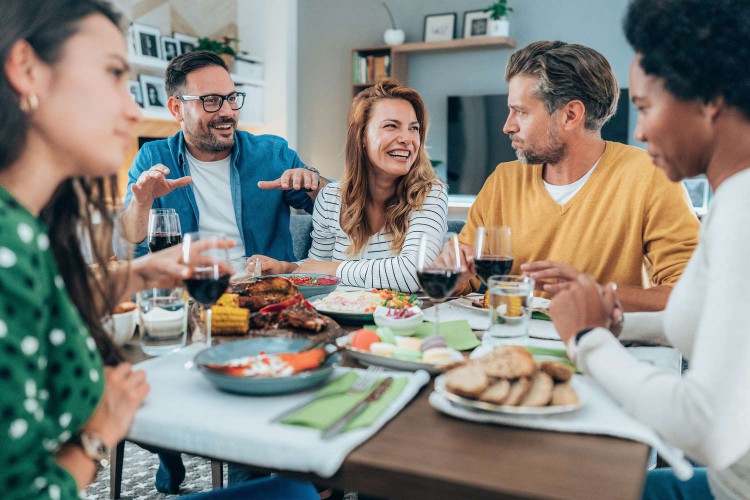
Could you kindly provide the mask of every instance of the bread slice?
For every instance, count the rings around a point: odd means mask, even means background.
[[[531,379],[531,387],[523,400],[518,406],[538,407],[547,406],[551,400],[554,383],[552,377],[546,373],[538,370]]]
[[[493,378],[500,378],[513,379],[521,377],[530,377],[536,370],[536,364],[531,354],[525,348],[518,346],[501,346],[496,348],[489,354],[481,359],[486,375]]]
[[[508,397],[504,400],[504,405],[513,406],[519,406],[519,403],[524,400],[531,387],[530,379],[523,377],[525,378],[520,378],[512,383]]]
[[[446,380],[445,384],[448,391],[457,395],[474,399],[478,398],[487,388],[490,382],[483,369],[480,365],[473,363],[468,363],[464,365],[453,369],[445,374]]]
[[[570,382],[555,384],[552,393],[551,405],[575,405],[579,403],[579,397]]]
[[[510,392],[511,385],[509,381],[504,379],[500,379],[489,386],[479,397],[480,400],[486,402],[496,404],[503,404]]]
[[[543,361],[540,365],[540,370],[548,374],[557,382],[567,382],[572,378],[574,371],[572,367],[558,362],[548,361]]]

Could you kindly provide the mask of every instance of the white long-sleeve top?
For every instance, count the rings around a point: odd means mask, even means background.
[[[386,288],[411,293],[416,292],[421,288],[417,279],[417,257],[420,238],[423,234],[430,235],[435,244],[429,246],[428,261],[431,263],[439,253],[443,235],[447,229],[447,216],[448,198],[447,191],[442,184],[436,183],[426,198],[420,210],[415,210],[410,216],[405,241],[399,253],[394,253],[391,248],[392,238],[381,231],[373,235],[361,255],[354,257],[345,253],[352,243],[340,224],[341,199],[339,183],[329,183],[317,195],[313,216],[312,245],[308,255],[308,259],[327,261],[341,261],[336,274],[344,285],[372,288]]]
[[[664,336],[690,360],[690,369],[682,376],[638,361],[629,354],[607,330],[597,329],[582,338],[578,348],[578,367],[592,376],[634,416],[654,429],[669,442],[683,449],[689,457],[707,466],[711,490],[719,498],[750,498],[750,321],[747,314],[750,292],[750,168],[726,180],[717,191],[700,236],[700,243],[671,295],[663,317]]]

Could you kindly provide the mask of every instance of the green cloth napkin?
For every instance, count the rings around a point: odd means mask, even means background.
[[[551,318],[546,314],[539,311],[532,311],[532,316],[531,314],[532,319],[536,319],[540,320],[551,321]]]
[[[383,379],[383,377],[372,385],[370,389],[357,393],[344,393],[336,394],[314,401],[283,421],[284,424],[304,426],[322,430],[327,428],[368,396]],[[398,396],[407,384],[407,377],[394,377],[392,384],[379,399],[367,405],[364,411],[357,416],[345,427],[344,432],[354,429],[371,426],[380,415]],[[336,393],[351,386],[360,376],[355,372],[350,372],[338,378],[316,393],[316,396]]]
[[[444,337],[448,346],[453,349],[460,351],[470,350],[473,349],[481,344],[476,335],[471,328],[466,320],[456,320],[454,321],[440,322],[440,336]],[[422,322],[411,336],[423,339],[431,335],[435,334],[435,323],[431,322]],[[378,327],[373,325],[369,325],[364,327],[375,331]]]
[[[569,366],[574,369],[576,373],[581,373],[573,363],[568,358],[566,350],[560,349],[555,349],[539,347],[526,346],[526,350],[530,352],[534,357],[549,358],[553,361]]]

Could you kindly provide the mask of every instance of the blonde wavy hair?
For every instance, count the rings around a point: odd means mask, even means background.
[[[391,250],[395,253],[400,252],[405,240],[411,214],[422,206],[433,185],[439,182],[425,149],[425,143],[429,122],[427,111],[421,96],[413,89],[404,86],[393,79],[387,78],[380,81],[375,85],[359,93],[353,100],[348,117],[348,127],[346,143],[346,162],[344,174],[341,183],[341,226],[352,243],[347,251],[348,255],[358,255],[367,245],[376,228],[371,228],[364,213],[367,199],[369,195],[367,171],[370,167],[367,153],[364,146],[366,131],[373,106],[379,101],[385,99],[403,99],[411,104],[415,112],[419,126],[420,143],[416,158],[408,173],[398,179],[394,196],[386,202],[385,227],[385,234],[391,236],[392,242]]]

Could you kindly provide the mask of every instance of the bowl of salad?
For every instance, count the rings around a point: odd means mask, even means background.
[[[380,327],[389,327],[396,335],[407,336],[414,334],[417,328],[424,321],[424,315],[421,309],[417,305],[405,308],[395,308],[383,306],[377,307],[373,312],[373,319],[376,325]]]

